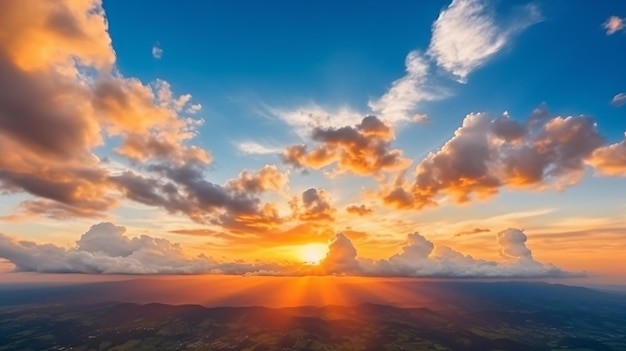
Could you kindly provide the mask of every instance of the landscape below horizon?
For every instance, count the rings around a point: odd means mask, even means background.
[[[289,350],[521,350],[578,350],[626,350],[626,294],[603,292],[586,288],[540,282],[496,281],[489,282],[412,279],[362,279],[347,277],[213,277],[197,278],[137,279],[108,282],[60,284],[0,284],[0,350]],[[230,291],[237,280],[238,292]]]

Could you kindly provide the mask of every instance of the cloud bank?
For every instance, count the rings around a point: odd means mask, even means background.
[[[81,236],[74,247],[68,249],[53,245],[20,240],[0,233],[0,256],[15,265],[15,270],[22,272],[57,273],[116,274],[247,274],[270,275],[299,275],[324,274],[379,276],[435,277],[564,277],[573,275],[552,265],[545,265],[533,259],[532,252],[526,245],[527,235],[519,229],[508,229],[497,234],[497,239],[504,262],[487,261],[471,257],[444,246],[437,246],[418,233],[409,234],[401,252],[386,259],[375,260],[358,257],[357,250],[346,235],[339,233],[329,245],[329,251],[318,267],[299,263],[275,263],[232,261],[219,261],[202,254],[193,257],[187,256],[180,245],[165,239],[144,235],[137,237],[127,237],[125,228],[111,223],[101,223],[93,226]]]

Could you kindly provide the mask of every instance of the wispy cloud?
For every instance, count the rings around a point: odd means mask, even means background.
[[[486,1],[476,0],[454,0],[446,10],[442,11],[432,27],[433,33],[430,45],[427,52],[436,62],[439,66],[451,73],[461,82],[465,82],[469,74],[477,68],[484,65],[486,61],[505,47],[512,37],[532,25],[542,20],[541,14],[535,6],[529,5],[525,7],[504,25],[497,23],[493,10],[489,8]]]
[[[611,104],[617,107],[620,107],[626,104],[626,93],[617,93],[613,98],[611,102]]]
[[[267,112],[271,115],[277,117],[290,126],[294,128],[294,130],[301,138],[306,139],[310,137],[311,133],[314,128],[337,128],[356,125],[360,123],[363,117],[363,113],[358,112],[351,108],[346,106],[334,109],[321,106],[314,103],[309,104],[291,109],[287,108],[282,108],[266,107]]]
[[[244,141],[242,142],[236,143],[236,146],[240,152],[250,155],[261,155],[274,154],[278,154],[282,153],[283,149],[282,148],[266,145],[253,141]]]
[[[430,65],[427,59],[420,53],[416,51],[411,51],[405,59],[406,75],[393,82],[391,88],[379,98],[374,100],[370,100],[368,104],[372,111],[381,118],[390,123],[395,125],[399,122],[408,121],[415,121],[419,122],[423,121],[425,115],[416,113],[420,103],[426,101],[436,100],[444,97],[448,94],[442,89],[438,89],[432,84],[428,84]]]
[[[163,55],[163,49],[161,48],[159,43],[157,43],[152,47],[151,51],[153,58],[157,59],[161,59]]]
[[[606,34],[608,35],[612,35],[619,31],[622,31],[624,28],[624,19],[617,16],[611,16],[604,22],[603,26],[606,30]]]

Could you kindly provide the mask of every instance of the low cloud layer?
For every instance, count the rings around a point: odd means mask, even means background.
[[[474,258],[456,251],[448,247],[436,245],[418,233],[409,234],[405,244],[398,253],[386,259],[374,260],[359,257],[356,248],[345,234],[339,233],[329,245],[328,254],[317,267],[299,263],[272,263],[235,261],[231,262],[219,261],[203,254],[191,257],[186,254],[180,245],[165,239],[144,235],[137,237],[127,236],[125,228],[108,223],[101,223],[93,226],[69,249],[50,244],[41,244],[17,239],[0,233],[0,256],[15,265],[15,270],[22,272],[57,273],[118,274],[230,274],[293,275],[328,274],[376,276],[439,277],[564,277],[573,275],[552,265],[546,265],[534,260],[532,253],[526,245],[527,238],[525,233],[518,229],[508,229],[497,234],[497,239],[504,262],[488,261]]]
[[[357,257],[357,251],[345,235],[339,234],[330,246],[328,255],[321,264],[327,272],[373,276],[437,277],[564,277],[581,274],[572,274],[550,264],[543,264],[533,259],[531,250],[526,246],[526,233],[518,229],[510,228],[497,234],[497,240],[503,260],[502,262],[490,261],[474,258],[469,255],[465,255],[449,247],[436,245],[417,232],[408,235],[406,243],[398,254],[393,255],[387,259],[377,260],[366,259]]]
[[[108,223],[101,223],[91,227],[76,243],[74,247],[67,249],[50,244],[39,244],[14,238],[0,233],[0,257],[5,258],[16,266],[16,271],[27,272],[54,273],[120,274],[240,274],[276,271],[278,265],[272,264],[233,262],[220,262],[202,254],[193,257],[187,256],[179,244],[167,240],[146,235],[138,237],[130,237],[125,234],[125,228]],[[278,267],[282,270],[289,267]]]

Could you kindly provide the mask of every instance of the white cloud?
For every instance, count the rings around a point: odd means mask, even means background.
[[[335,240],[329,244],[328,254],[318,267],[297,263],[264,263],[260,262],[246,263],[240,260],[229,262],[221,262],[204,255],[188,256],[180,245],[165,239],[144,235],[137,237],[130,237],[125,234],[126,228],[107,223],[101,223],[93,226],[76,242],[76,246],[68,249],[50,244],[40,244],[11,237],[0,233],[0,259],[5,259],[12,263],[17,271],[47,273],[130,274],[229,274],[262,275],[295,275],[328,274],[374,276],[396,276],[419,277],[426,276],[449,277],[562,277],[575,275],[550,264],[543,264],[533,259],[531,250],[526,246],[527,235],[521,230],[510,228],[497,234],[500,251],[506,261],[499,262],[476,259],[447,247],[436,245],[418,233],[409,234],[401,252],[386,259],[376,260],[358,257],[357,250],[348,237],[341,233],[337,234]]]
[[[101,223],[91,227],[80,239],[75,247],[67,249],[50,244],[39,244],[27,241],[21,241],[0,233],[0,257],[5,258],[16,266],[16,271],[47,273],[125,274],[199,274],[204,273],[227,274],[237,274],[265,272],[272,272],[276,270],[276,264],[249,264],[241,262],[219,262],[202,254],[194,257],[187,256],[180,245],[161,238],[144,235],[132,238],[125,235],[125,228],[116,226],[110,223]],[[284,272],[288,267],[281,267]]]
[[[624,106],[626,103],[626,93],[617,93],[613,98],[611,102],[612,105],[619,107]]]
[[[252,141],[245,141],[236,144],[236,146],[241,152],[245,154],[256,155],[279,154],[283,152],[283,149],[281,148],[265,145]]]
[[[388,276],[403,276],[422,277],[426,276],[447,277],[562,277],[581,274],[574,274],[566,272],[551,264],[544,264],[534,260],[531,252],[526,246],[526,236],[524,232],[518,229],[510,228],[497,234],[497,236],[502,252],[506,253],[509,260],[505,262],[499,262],[476,259],[445,246],[437,246],[418,233],[409,234],[406,245],[402,248],[402,252],[387,259],[377,261],[367,260],[359,260],[360,268],[363,275]]]
[[[480,0],[454,0],[446,10],[442,11],[432,27],[433,33],[427,54],[433,58],[439,66],[456,76],[459,81],[465,82],[470,73],[484,64],[490,58],[505,47],[512,37],[526,28],[542,20],[538,9],[533,6],[526,6],[514,19],[510,20],[506,26],[502,26],[496,23],[492,9],[487,8],[486,3]]]
[[[605,21],[603,25],[606,30],[606,35],[611,35],[615,33],[624,29],[624,19],[616,16],[611,16]]]
[[[161,59],[163,55],[163,50],[158,43],[153,46],[151,51],[152,53],[153,58],[157,59]]]
[[[428,85],[429,69],[429,64],[425,57],[420,53],[416,51],[412,51],[407,56],[405,60],[406,70],[406,75],[399,79],[393,82],[391,88],[382,96],[378,99],[374,100],[370,100],[368,104],[372,111],[382,119],[394,125],[399,122],[412,120],[414,116],[423,116],[414,114],[420,102],[435,100],[443,97],[447,94],[442,91],[436,91],[433,87]]]
[[[187,113],[190,114],[195,114],[198,112],[202,109],[202,105],[198,103],[199,104],[191,104],[186,110]]]
[[[316,104],[311,103],[305,106],[293,109],[268,108],[269,112],[294,128],[295,132],[302,138],[309,138],[312,130],[317,127],[322,128],[338,128],[346,126],[351,126],[359,124],[363,118],[364,114],[355,111],[348,107],[342,107],[334,110],[325,108]]]

